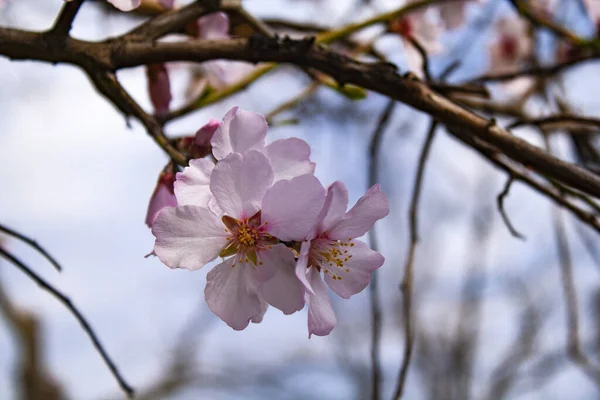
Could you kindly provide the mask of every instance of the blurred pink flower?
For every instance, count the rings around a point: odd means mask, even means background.
[[[502,18],[496,23],[496,31],[497,33],[495,41],[491,44],[490,51],[490,72],[503,73],[515,71],[524,62],[530,59],[533,51],[533,45],[531,37],[528,30],[529,26],[522,18],[516,17]]]
[[[164,8],[168,10],[169,10],[173,9],[174,5],[174,0],[159,0],[159,4]]]
[[[441,29],[440,25],[432,21],[426,14],[426,10],[419,10],[411,12],[407,15],[392,21],[389,26],[389,31],[397,34],[402,37],[404,46],[406,60],[409,68],[412,72],[419,76],[423,75],[422,68],[423,60],[419,52],[411,42],[411,39],[416,41],[426,51],[428,55],[439,53],[442,49],[442,45],[440,41]]]
[[[154,108],[154,114],[158,116],[165,116],[169,111],[169,106],[172,99],[169,75],[165,64],[149,64],[146,68],[148,83],[148,90],[150,98]]]
[[[313,334],[320,336],[328,335],[334,327],[337,321],[331,305],[327,290],[321,278],[322,271],[326,283],[335,293],[346,299],[364,289],[370,281],[372,272],[383,265],[384,256],[370,249],[364,242],[354,239],[363,235],[372,228],[376,221],[388,215],[389,207],[386,196],[381,192],[378,184],[370,188],[364,196],[360,198],[354,207],[347,212],[348,198],[348,191],[342,182],[336,181],[328,188],[325,202],[318,219],[318,223],[302,245],[296,267],[296,275],[305,287],[305,300],[308,306],[308,323],[309,337]]]
[[[238,80],[252,68],[251,64],[246,63],[220,60],[216,60],[202,63],[198,65],[194,65],[192,69],[193,76],[191,85],[187,92],[188,97],[196,97],[204,92],[208,87],[219,90]],[[229,38],[229,20],[227,14],[221,12],[217,12],[203,16],[188,26],[188,30],[194,37],[204,40],[217,40]]]
[[[583,0],[590,18],[596,25],[597,27],[600,26],[600,1],[596,0]]]
[[[208,273],[205,295],[209,308],[232,328],[238,330],[244,329],[250,320],[259,321],[267,306],[267,302],[288,314],[303,308],[302,285],[293,277],[294,257],[292,251],[278,241],[302,240],[313,227],[325,199],[325,191],[314,175],[303,175],[290,180],[281,181],[273,185],[274,173],[268,158],[261,151],[247,150],[242,154],[234,152],[219,161],[212,169],[208,185],[216,206],[212,210],[206,197],[193,197],[189,191],[182,197],[176,187],[177,207],[164,209],[153,224],[152,231],[156,238],[154,251],[161,261],[172,268],[198,269],[219,256],[230,257]],[[264,290],[259,286],[268,280],[272,282]],[[194,160],[201,164],[208,160]]]
[[[168,164],[159,176],[156,186],[149,203],[146,218],[146,224],[151,228],[159,213],[164,207],[173,207],[177,205],[177,201],[174,192],[175,175],[173,172],[173,164]]]

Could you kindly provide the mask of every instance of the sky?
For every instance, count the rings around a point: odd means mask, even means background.
[[[192,353],[206,382],[200,387],[180,394],[178,399],[290,398],[350,399],[362,382],[346,371],[355,366],[363,380],[367,376],[369,313],[367,290],[349,300],[333,299],[340,323],[329,337],[307,337],[306,309],[289,317],[271,308],[262,322],[240,332],[233,331],[209,311],[202,296],[207,268],[198,271],[170,270],[154,258],[143,258],[152,250],[153,238],[144,221],[148,200],[166,158],[135,120],[128,129],[125,119],[95,91],[83,73],[75,68],[0,59],[0,183],[0,222],[36,239],[60,261],[65,270],[60,274],[26,246],[10,240],[7,247],[65,293],[85,314],[126,379],[136,388],[146,388],[164,371],[178,344]],[[417,252],[418,325],[442,331],[453,324],[466,263],[476,263],[485,268],[485,301],[481,333],[488,343],[478,360],[482,382],[515,335],[515,302],[510,281],[517,278],[529,284],[532,296],[552,309],[539,343],[542,349],[555,349],[565,345],[564,323],[549,202],[521,185],[514,186],[506,202],[513,223],[528,237],[524,243],[511,237],[494,207],[505,178],[471,151],[441,132],[434,144],[423,190],[421,244]],[[390,216],[376,225],[381,251],[387,260],[379,273],[384,310],[382,349],[385,394],[391,394],[403,346],[398,310],[400,280],[408,241],[407,209],[420,147],[426,131],[427,117],[398,104],[382,146],[380,182],[391,203]],[[310,143],[317,176],[325,185],[339,179],[347,183],[351,205],[367,190],[368,141],[385,100],[371,93],[366,101],[353,103],[324,88],[314,100],[301,107],[303,118],[298,125],[270,127],[269,139],[298,136]],[[43,324],[46,359],[51,372],[73,399],[122,398],[114,379],[71,314],[64,307],[9,264],[0,260],[0,281],[16,304],[37,314]],[[301,90],[307,83],[302,73],[287,67],[231,99],[198,112],[168,127],[169,135],[191,134],[210,118],[220,118],[234,105],[263,114]],[[274,8],[280,1],[247,0],[248,9],[258,15],[292,17],[299,15],[325,23],[348,18],[350,8],[328,3],[317,13],[312,2],[286,2],[286,7]],[[0,11],[1,24],[40,30],[51,25],[61,1],[17,2]],[[569,366],[548,385],[517,398],[588,398],[595,388],[579,370]],[[106,17],[95,7],[83,7],[72,33],[79,38],[96,39],[122,32],[132,25],[125,17]],[[0,399],[15,399],[14,370],[16,341],[0,318]],[[582,304],[598,286],[598,271],[579,244],[573,243]],[[119,78],[144,108],[149,109],[144,70],[137,68],[119,72]],[[491,215],[490,245],[485,250],[474,248],[473,221],[483,215]],[[586,112],[597,112],[590,87],[574,79],[573,91],[588,99]],[[186,83],[185,65],[172,66],[174,93]],[[409,376],[407,398],[421,398],[423,386],[415,376]],[[483,57],[475,55],[473,65],[480,66]],[[577,73],[589,76],[595,71],[591,68]],[[476,390],[484,391],[483,383],[475,383]]]

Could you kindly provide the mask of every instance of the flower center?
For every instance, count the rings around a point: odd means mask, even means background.
[[[232,266],[235,267],[236,262],[250,262],[255,265],[262,265],[257,252],[269,248],[278,243],[278,240],[267,233],[264,228],[266,222],[261,225],[261,211],[258,211],[256,214],[249,218],[242,220],[238,220],[228,216],[223,216],[222,220],[226,228],[226,232],[230,233],[227,244],[220,252],[220,257],[226,257],[234,254],[236,257]]]
[[[330,274],[334,280],[342,280],[341,272],[350,272],[346,265],[352,256],[347,249],[355,245],[351,239],[344,241],[339,241],[322,238],[314,240],[311,245],[311,253],[309,259],[309,264],[319,269],[324,271],[325,274]]]

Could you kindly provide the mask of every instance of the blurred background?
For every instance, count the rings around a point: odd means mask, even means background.
[[[346,301],[331,295],[339,323],[330,336],[308,338],[306,309],[288,317],[271,307],[263,321],[237,333],[207,310],[203,293],[207,267],[199,271],[171,270],[147,255],[153,248],[153,235],[144,223],[147,204],[167,158],[135,119],[128,123],[109,102],[96,93],[84,73],[71,66],[0,60],[0,222],[33,238],[59,260],[65,270],[59,274],[29,246],[2,235],[3,245],[72,299],[88,319],[139,399],[365,399],[370,397],[371,310],[368,289]],[[427,162],[419,211],[420,242],[414,258],[415,351],[406,384],[404,399],[598,399],[598,382],[590,371],[567,355],[568,324],[563,295],[559,246],[568,246],[578,300],[580,345],[592,365],[600,362],[600,244],[596,233],[562,211],[556,214],[553,203],[517,182],[504,202],[507,215],[526,241],[511,236],[498,211],[497,198],[506,183],[505,174],[439,128]],[[0,261],[0,399],[25,398],[23,371],[36,371],[49,386],[40,399],[118,399],[124,397],[90,340],[66,308],[2,258]],[[378,179],[390,201],[391,214],[375,225],[377,244],[386,261],[378,273],[382,323],[381,358],[383,399],[393,396],[405,345],[400,286],[409,245],[409,208],[420,152],[430,123],[428,116],[397,103],[385,130],[378,158]],[[268,140],[296,136],[310,143],[317,176],[325,185],[339,179],[347,183],[351,205],[368,189],[369,143],[388,100],[372,92],[356,101],[322,85],[271,120]],[[498,21],[518,15],[506,0],[490,0],[468,3],[464,22],[454,29],[440,29],[436,50],[430,52],[431,75],[438,77],[455,60],[462,61],[448,80],[461,83],[492,70],[491,51],[499,35]],[[285,65],[232,97],[199,110],[166,126],[170,137],[192,134],[210,118],[220,119],[233,105],[266,115],[312,85],[302,71]],[[256,17],[337,27],[400,7],[403,1],[313,0],[244,0],[244,7]],[[558,94],[572,109],[592,117],[600,112],[598,62],[589,62],[555,76],[545,93]],[[72,33],[77,39],[98,40],[125,32],[143,20],[136,14],[123,14],[99,1],[88,1],[79,13]],[[62,4],[61,0],[5,0],[0,11],[0,25],[35,30],[49,29]],[[374,26],[352,37],[369,44],[404,70],[414,68],[407,42],[384,26]],[[489,85],[494,104],[509,104],[540,116],[556,110],[556,104],[538,93],[523,100],[523,92],[504,84]],[[585,37],[595,35],[595,26],[581,1],[555,1],[553,17]],[[118,71],[123,85],[145,109],[152,110],[143,67]],[[169,64],[174,109],[184,105],[192,77],[190,64]],[[572,161],[584,162],[566,131],[549,135],[555,154]],[[557,61],[559,44],[546,32],[534,40],[534,53],[543,64]],[[540,146],[544,142],[537,130],[522,128],[514,132]],[[443,23],[432,7],[427,17],[433,28]],[[561,221],[567,239],[557,243],[556,221]],[[503,113],[496,115],[499,125],[512,121]]]

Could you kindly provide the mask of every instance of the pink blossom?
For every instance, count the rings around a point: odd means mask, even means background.
[[[533,44],[528,30],[529,26],[525,21],[518,17],[512,17],[510,18],[501,18],[496,25],[497,36],[490,48],[490,71],[500,73],[511,72],[518,68],[521,64],[530,58],[533,50]]]
[[[408,66],[411,71],[420,76],[422,75],[422,57],[411,41],[413,39],[424,48],[428,54],[434,54],[439,53],[442,49],[442,45],[440,41],[441,30],[439,25],[431,20],[426,13],[426,10],[418,10],[411,12],[407,15],[392,21],[389,27],[390,31],[400,35],[403,39],[405,55]]]
[[[522,18],[516,17],[502,18],[496,24],[497,35],[490,47],[490,72],[500,74],[514,72],[528,62],[531,58],[533,50],[533,44],[529,30],[529,25]],[[513,80],[509,83],[503,86],[509,92],[516,95],[524,92],[530,87],[532,80],[526,77]]]
[[[302,140],[297,138],[281,139],[265,146],[265,139],[267,131],[267,123],[263,116],[255,113],[234,107],[225,116],[214,132],[210,142],[215,159],[220,160],[233,153],[242,153],[249,150],[256,150],[266,155],[274,173],[273,183],[283,179],[289,179],[314,172],[315,164],[310,161],[310,146]],[[209,187],[210,180],[214,165],[211,161],[199,159],[190,161],[190,165],[184,169],[183,173],[178,173],[175,185],[175,193],[181,205],[190,204],[200,204],[218,213],[219,207],[212,194]],[[206,130],[213,129],[214,124]]]
[[[219,90],[238,80],[253,68],[249,63],[218,60],[201,63],[192,68],[193,76],[191,86],[188,90],[188,97],[196,97],[206,91],[209,87],[215,89]],[[188,26],[188,30],[195,38],[206,40],[216,40],[229,38],[229,20],[227,14],[220,12],[216,12],[201,17],[192,24]]]
[[[174,5],[174,0],[159,0],[159,4],[164,8],[167,10],[169,10],[173,9]]]
[[[308,323],[309,337],[313,334],[320,336],[328,335],[336,324],[336,318],[325,286],[319,272],[323,272],[325,281],[331,290],[346,299],[364,289],[368,284],[373,271],[383,265],[384,259],[382,255],[372,250],[363,242],[355,239],[365,234],[377,221],[389,214],[389,207],[387,199],[381,191],[378,184],[370,188],[364,196],[360,198],[354,207],[346,212],[348,201],[348,191],[342,182],[337,181],[328,187],[326,200],[318,218],[319,222],[311,233],[302,244],[296,267],[296,274],[305,286],[305,300],[308,306]]]
[[[314,226],[325,199],[325,191],[314,175],[302,175],[289,180],[281,180],[273,185],[274,173],[269,160],[262,152],[250,149],[241,154],[233,151],[211,168],[206,160],[193,160],[194,169],[181,178],[191,178],[191,172],[204,171],[194,177],[201,186],[208,183],[209,195],[203,189],[194,193],[189,180],[185,191],[178,187],[179,177],[174,189],[179,206],[163,210],[156,219],[152,231],[156,238],[154,251],[161,261],[172,268],[198,269],[219,256],[228,258],[208,273],[205,291],[206,301],[212,311],[235,330],[245,329],[250,320],[260,321],[268,303],[288,314],[301,309],[304,303],[302,286],[294,276],[294,254],[278,240],[293,241],[306,237]],[[269,280],[269,285],[260,286]]]
[[[600,2],[597,0],[584,0],[584,3],[586,7],[591,20],[597,25],[600,25]]]
[[[166,207],[173,207],[177,205],[177,201],[174,192],[175,175],[173,172],[173,164],[168,164],[159,176],[155,189],[151,197],[148,207],[146,219],[146,224],[151,228],[158,215],[161,210]]]
[[[148,83],[148,92],[155,111],[155,115],[161,116],[166,115],[169,111],[169,106],[172,99],[169,76],[165,64],[151,64],[146,67]]]
[[[214,156],[218,161],[232,152],[242,153],[247,150],[257,150],[263,152],[268,158],[273,168],[275,176],[274,181],[278,181],[282,179],[290,179],[301,175],[314,173],[315,165],[310,159],[310,146],[303,140],[297,138],[279,139],[265,146],[265,139],[267,131],[267,124],[265,118],[261,115],[234,107],[225,115],[221,124],[213,136],[211,141]]]

